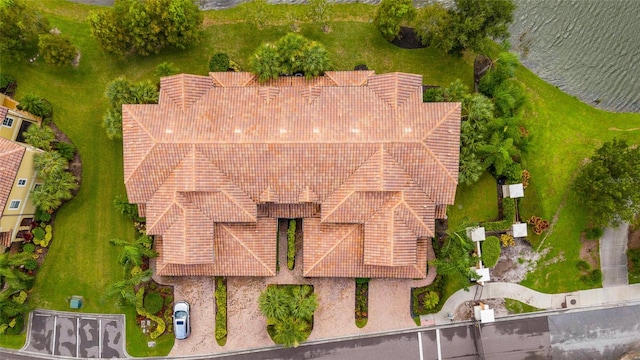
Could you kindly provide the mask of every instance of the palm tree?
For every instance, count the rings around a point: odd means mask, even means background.
[[[290,347],[297,347],[300,343],[305,341],[309,334],[309,323],[301,319],[292,316],[276,322],[274,326],[274,332],[273,339],[275,343],[282,344],[285,348]]]
[[[77,179],[72,174],[66,171],[62,171],[53,175],[44,179],[45,183],[31,192],[32,201],[37,208],[51,213],[61,205],[63,200],[70,200],[73,196],[72,191],[78,188]]]
[[[108,139],[118,139],[122,137],[122,114],[120,109],[117,110],[113,109],[108,109],[103,119],[103,126],[105,127],[107,134]]]
[[[150,236],[142,235],[132,242],[130,242],[118,239],[111,239],[110,242],[113,245],[122,247],[122,250],[118,257],[119,263],[129,269],[134,266],[139,266],[143,264],[145,258],[153,258],[158,255],[151,247],[152,240]]]
[[[122,104],[131,103],[130,99],[132,98],[131,89],[132,85],[125,77],[119,77],[109,83],[105,92],[105,95],[109,100],[112,109],[119,109],[121,110]]]
[[[489,143],[482,145],[479,149],[483,159],[483,165],[486,169],[493,168],[495,177],[503,176],[508,167],[514,162],[513,158],[520,155],[519,150],[514,146],[512,138],[502,139],[499,135],[495,134],[490,139]]]
[[[29,307],[27,303],[23,303],[21,304],[13,300],[12,298],[16,293],[16,291],[12,289],[6,289],[0,293],[0,325],[9,323],[10,319],[21,314],[25,314],[29,311]]]
[[[178,73],[179,73],[179,69],[176,67],[174,63],[169,62],[165,61],[156,66],[155,73],[158,78],[174,75]]]
[[[52,114],[52,108],[50,103],[45,99],[33,94],[27,94],[21,98],[17,109],[23,110],[32,114],[40,117],[44,119],[49,118]]]
[[[287,317],[289,312],[287,304],[288,296],[286,293],[286,288],[280,286],[272,285],[260,294],[258,301],[260,310],[267,318],[268,323],[274,323],[274,320],[281,320]]]
[[[292,75],[303,70],[303,65],[306,51],[309,45],[309,40],[302,36],[294,33],[289,33],[278,40],[277,45],[276,44],[281,69],[285,74]]]
[[[306,78],[310,78],[314,76],[319,76],[331,68],[327,50],[320,44],[314,41],[313,40],[304,51],[302,59],[301,69],[304,73]]]
[[[56,174],[61,173],[68,168],[68,164],[67,160],[62,157],[58,152],[54,151],[46,151],[42,153],[35,154],[34,159],[34,166],[37,171],[42,178],[46,180],[50,178]],[[35,127],[31,126],[29,130]]]
[[[26,143],[35,147],[43,150],[48,151],[52,150],[52,143],[55,139],[55,135],[53,131],[50,127],[46,126],[41,127],[31,125],[23,134]]]
[[[277,50],[274,45],[266,43],[261,45],[252,56],[250,60],[250,65],[253,73],[257,75],[260,82],[264,82],[270,79],[277,79],[281,72],[282,72]]]
[[[139,82],[131,87],[131,98],[129,103],[136,104],[154,104],[158,102],[159,98],[159,94],[157,86],[149,80]]]
[[[32,255],[27,253],[10,254],[9,252],[0,254],[0,289],[13,289],[14,291],[25,290],[30,288],[33,278],[33,276],[27,274],[20,269]]]
[[[117,295],[121,304],[135,305],[136,299],[134,288],[138,285],[151,279],[152,275],[151,268],[135,274],[129,278],[118,281],[108,286],[103,295],[104,299],[112,297]]]
[[[317,300],[317,295],[313,293],[313,288],[308,285],[303,285],[301,286],[296,286],[291,289],[291,293],[288,300],[290,309],[290,314],[296,318],[310,321],[318,305]]]
[[[437,259],[430,262],[437,267],[438,273],[445,275],[453,275],[457,274],[467,279],[471,279],[475,274],[469,269],[476,263],[477,257],[470,255],[474,247],[473,243],[466,237],[466,228],[469,224],[463,223],[457,227],[448,231],[443,246],[438,250]]]

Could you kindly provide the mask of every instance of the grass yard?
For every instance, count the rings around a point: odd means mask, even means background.
[[[489,172],[485,172],[480,178],[478,182],[470,186],[464,185],[459,185],[456,192],[455,204],[449,207],[447,214],[449,221],[449,227],[455,227],[465,222],[477,223],[496,220],[498,216],[497,187],[495,178]]]
[[[51,24],[70,36],[83,53],[79,68],[58,69],[39,60],[34,63],[12,63],[0,57],[0,71],[12,74],[18,81],[18,98],[31,92],[46,98],[53,104],[55,122],[77,145],[83,160],[83,182],[79,195],[59,211],[54,228],[54,238],[48,258],[42,268],[30,299],[31,306],[68,310],[67,298],[73,294],[85,296],[85,312],[127,313],[128,353],[138,356],[166,355],[173,344],[173,336],[161,337],[155,349],[147,349],[145,337],[136,330],[134,308],[119,309],[113,301],[103,302],[100,297],[105,286],[123,277],[116,259],[118,250],[107,243],[110,238],[134,239],[132,225],[116,214],[111,205],[115,194],[124,194],[121,141],[108,141],[101,124],[107,103],[103,93],[107,83],[120,75],[132,80],[151,79],[156,65],[165,61],[173,62],[182,72],[205,75],[208,71],[208,60],[215,52],[225,52],[245,70],[252,52],[262,41],[274,41],[289,31],[284,22],[257,31],[243,22],[242,8],[206,12],[203,37],[199,44],[186,51],[167,50],[146,58],[135,56],[120,58],[103,53],[91,37],[86,17],[90,10],[101,8],[59,0],[42,0],[37,4],[49,17]],[[527,85],[530,101],[525,117],[532,141],[526,163],[531,173],[535,191],[527,190],[528,198],[522,203],[523,211],[552,221],[557,212],[558,218],[550,235],[539,240],[540,249],[550,249],[544,264],[526,279],[525,285],[546,293],[581,289],[575,264],[579,249],[579,232],[585,227],[586,215],[568,191],[571,178],[582,160],[604,141],[619,135],[638,144],[640,114],[616,114],[597,110],[560,91],[522,67],[516,76]],[[375,7],[362,4],[340,5],[336,21],[331,23],[332,33],[326,34],[308,24],[302,24],[301,34],[326,45],[336,70],[349,70],[362,62],[378,72],[401,71],[423,74],[425,84],[445,85],[459,78],[472,87],[472,59],[445,56],[435,49],[402,50],[384,41],[370,22]],[[473,220],[487,220],[496,217],[495,182],[485,174],[480,183],[472,188],[461,187],[459,191],[463,212],[452,211],[452,219],[468,216]],[[283,19],[286,12],[302,13],[301,6],[274,4],[275,19]],[[445,293],[450,294],[461,287],[459,281],[448,281]],[[2,345],[9,346],[24,342],[24,338],[2,339]]]
[[[537,308],[517,300],[513,299],[505,298],[505,306],[509,314],[517,314],[528,313],[532,312],[541,311],[542,309]]]

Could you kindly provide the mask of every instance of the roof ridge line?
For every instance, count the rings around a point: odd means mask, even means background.
[[[453,176],[440,160],[424,142],[420,142],[421,145],[426,149],[430,156],[434,158],[436,162],[436,163],[444,172],[450,180],[457,185],[457,181],[456,180]]]
[[[455,106],[445,114],[440,120],[436,121],[436,123],[429,131],[420,141],[423,142],[437,129],[446,121],[449,117],[458,107],[459,106]]]
[[[246,251],[250,254],[261,264],[266,268],[268,272],[274,276],[277,274],[271,270],[260,258],[256,256],[254,252],[246,246],[246,244],[242,241],[226,226],[222,223],[214,223],[221,227],[239,243]]]
[[[341,244],[353,231],[355,231],[360,224],[352,224],[351,227],[350,231],[349,231],[334,245],[319,258],[309,269],[309,270],[304,273],[308,273],[316,267],[322,261],[327,257],[329,253],[333,252],[337,246]],[[321,224],[317,225],[320,226]]]
[[[138,169],[144,160],[158,144],[158,140],[150,133],[130,111],[127,111],[127,113],[131,118],[135,122],[139,125],[139,127],[143,132],[147,134],[152,141],[152,146],[150,146],[148,150],[141,156],[140,160],[129,175],[129,176],[124,179],[125,183],[129,181],[133,175]]]
[[[156,221],[152,224],[149,226],[146,227],[149,229],[151,229],[157,225],[158,223],[167,213],[175,204],[175,202],[176,201],[172,201],[168,207],[158,216]],[[170,226],[173,222],[171,222]],[[175,200],[175,196],[174,199]]]
[[[356,192],[355,190],[350,190],[347,196],[344,197],[324,218],[321,217],[321,223],[325,221],[324,220],[336,211],[344,202]]]
[[[414,210],[405,202],[404,197],[404,193],[403,196],[400,202],[401,203],[402,203],[407,210],[423,225],[427,230],[432,238],[435,234],[431,232],[430,228],[424,222],[420,217],[418,214],[416,214]],[[403,222],[407,225],[405,220],[403,218]]]

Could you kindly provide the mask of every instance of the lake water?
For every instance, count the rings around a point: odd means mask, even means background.
[[[640,112],[640,0],[516,0],[517,8],[511,28],[511,43],[515,51],[520,52],[522,63],[546,81],[557,86],[567,93],[576,96],[586,103],[607,110],[622,112]],[[201,0],[202,9],[221,9],[235,6],[244,0]],[[112,5],[114,0],[73,0],[77,2],[106,5]],[[271,0],[275,3],[300,3],[304,0]],[[413,0],[418,7],[429,0]],[[378,0],[364,0],[363,3],[378,3]]]

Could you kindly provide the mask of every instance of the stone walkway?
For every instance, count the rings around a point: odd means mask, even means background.
[[[626,257],[628,234],[629,224],[625,223],[616,228],[606,228],[603,235],[600,240],[600,267],[603,275],[602,286],[606,288],[629,284],[628,282],[627,255]]]

